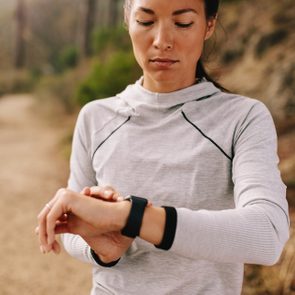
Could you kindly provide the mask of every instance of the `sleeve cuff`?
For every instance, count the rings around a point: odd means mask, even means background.
[[[98,265],[102,266],[103,267],[112,267],[114,266],[119,262],[120,258],[118,260],[110,262],[111,263],[104,263],[104,262],[100,260],[99,256],[97,255],[93,249],[90,249],[90,252],[92,257]]]
[[[177,212],[175,208],[173,207],[169,207],[163,206],[164,210],[165,208],[166,216],[165,227],[162,241],[159,245],[155,245],[155,247],[164,250],[168,250],[171,248],[174,241],[176,231],[177,223]]]

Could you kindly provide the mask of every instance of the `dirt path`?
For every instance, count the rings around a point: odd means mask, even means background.
[[[59,257],[51,254],[43,255],[39,253],[37,240],[34,231],[37,213],[41,207],[53,194],[59,186],[64,186],[66,182],[66,176],[68,172],[67,163],[60,151],[61,139],[65,136],[66,128],[62,126],[53,126],[39,115],[34,105],[34,100],[31,96],[21,95],[17,96],[7,96],[0,99],[0,222],[1,226],[0,237],[0,295],[7,295],[55,295],[59,294],[66,295],[78,295],[89,294],[90,282],[90,267],[71,258],[63,252]]]

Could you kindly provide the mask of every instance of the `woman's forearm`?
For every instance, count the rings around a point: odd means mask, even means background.
[[[163,236],[165,225],[165,211],[163,208],[151,206],[145,209],[142,226],[140,232],[140,238],[141,238],[155,245],[157,245],[161,243]]]
[[[102,234],[112,232],[121,232],[126,225],[131,211],[131,204],[129,201],[115,202],[108,202],[85,196],[66,189],[60,189],[55,196],[43,209],[39,215],[39,230],[40,243],[46,252],[51,251],[53,243],[55,243],[55,234],[70,233],[76,234],[90,238],[94,238]],[[160,244],[164,235],[166,218],[165,209],[159,207],[147,206],[144,211],[141,227],[138,235],[143,239],[155,245]],[[68,219],[59,224],[59,222],[65,214],[68,215]]]

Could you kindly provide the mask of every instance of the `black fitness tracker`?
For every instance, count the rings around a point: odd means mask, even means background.
[[[175,208],[174,207],[162,206],[165,210],[166,216],[165,227],[162,241],[159,245],[155,245],[156,248],[164,250],[169,250],[171,247],[174,241],[176,231],[177,223],[177,212]]]
[[[144,212],[146,207],[148,203],[147,199],[131,195],[126,197],[123,199],[131,202],[131,207],[129,215],[125,227],[121,230],[121,234],[128,237],[133,238],[134,238],[139,235],[142,223]]]

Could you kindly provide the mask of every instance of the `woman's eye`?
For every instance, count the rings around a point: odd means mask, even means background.
[[[142,21],[136,20],[136,21],[139,25],[146,26],[150,26],[155,22],[151,21]]]
[[[187,28],[192,26],[194,22],[187,23],[183,23],[177,22],[174,24],[178,27],[183,28]]]

